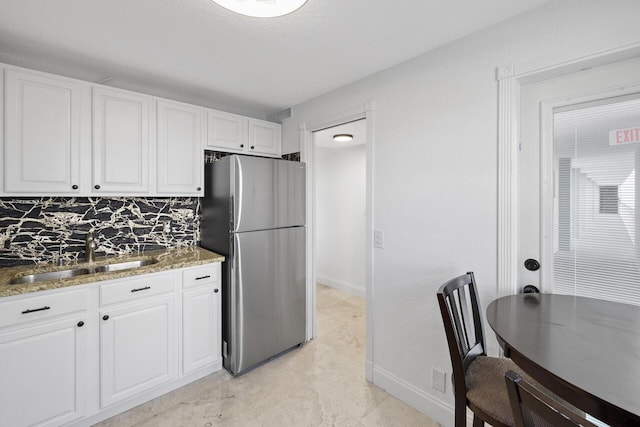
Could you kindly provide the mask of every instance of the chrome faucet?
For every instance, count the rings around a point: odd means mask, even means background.
[[[92,232],[88,232],[85,241],[85,262],[93,262],[95,259],[95,250],[97,246],[97,242]]]
[[[64,264],[63,255],[63,247],[61,242],[59,246],[59,247],[57,263],[58,265],[62,265]]]

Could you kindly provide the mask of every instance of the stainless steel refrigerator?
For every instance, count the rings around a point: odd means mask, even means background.
[[[202,202],[201,233],[201,246],[226,256],[223,266],[222,350],[224,367],[233,375],[240,374],[273,357],[305,341],[306,325],[305,163],[238,155],[230,155],[205,166],[205,196]]]

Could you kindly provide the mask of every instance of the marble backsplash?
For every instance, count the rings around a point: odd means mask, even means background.
[[[64,262],[83,258],[85,238],[89,231],[93,231],[98,243],[96,256],[141,252],[156,249],[194,245],[199,241],[200,201],[197,197],[150,198],[134,197],[94,198],[48,197],[42,198],[0,198],[0,267],[45,262],[57,262],[60,256]]]

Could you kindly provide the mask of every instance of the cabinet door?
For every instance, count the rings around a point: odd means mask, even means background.
[[[79,193],[80,101],[81,87],[79,83],[62,78],[48,77],[11,70],[6,70],[5,117],[6,132],[5,147],[6,153],[4,161],[5,171],[5,192],[50,194],[51,193]]]
[[[122,193],[141,193],[148,192],[149,129],[149,113],[151,98],[147,96],[95,86],[92,93],[93,103],[93,192],[97,194]]]
[[[101,404],[102,408],[176,378],[174,294],[163,298],[150,300],[136,304],[117,307],[113,309],[103,309],[100,315],[100,340]]]
[[[53,322],[41,322],[34,326],[0,334],[0,426],[58,426],[81,417],[85,412],[87,344],[85,320],[83,315],[75,318]]]
[[[281,124],[269,122],[253,119],[249,119],[249,153],[261,154],[279,156],[281,149]]]
[[[157,192],[175,195],[201,195],[203,187],[203,154],[202,123],[203,109],[182,104],[165,101],[157,101],[157,117],[158,123],[157,138],[158,160],[158,179]]]
[[[247,118],[232,114],[209,110],[207,113],[208,126],[207,127],[207,147],[213,149],[218,149],[222,151],[239,152],[243,152],[247,151]]]
[[[199,368],[212,364],[220,358],[221,351],[220,336],[220,287],[218,285],[183,291],[183,374],[187,374]]]

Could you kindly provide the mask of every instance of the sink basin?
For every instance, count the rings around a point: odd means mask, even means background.
[[[104,272],[108,272],[132,269],[154,264],[158,262],[158,260],[154,258],[153,258],[108,264],[100,266],[82,267],[71,269],[54,271],[34,274],[16,277],[9,282],[10,285],[25,284],[43,281],[77,277],[75,276]]]
[[[102,265],[104,266],[95,267],[95,272],[104,272],[124,270],[128,269],[139,268],[145,266],[154,264],[158,262],[158,260],[153,258],[149,259],[138,260],[126,262],[117,263]]]
[[[65,278],[69,278],[81,275],[89,274],[92,272],[87,268],[75,268],[77,269],[72,269],[55,271],[28,275],[17,277],[11,280],[8,284],[24,284],[37,282],[41,281],[61,279]]]

